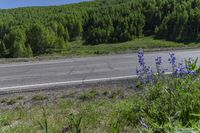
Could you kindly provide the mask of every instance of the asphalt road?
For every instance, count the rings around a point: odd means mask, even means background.
[[[8,64],[0,64],[0,90],[7,90],[12,89],[37,87],[46,86],[52,86],[62,84],[78,83],[86,81],[94,81],[113,79],[134,77],[136,73],[135,72],[136,67],[138,64],[137,56],[136,52],[131,54],[123,54],[92,57],[65,59],[38,62],[32,62]],[[161,52],[157,52],[145,53],[145,57],[146,63],[150,65],[151,67],[155,68],[154,61],[155,57],[162,56],[164,60],[164,64],[165,68],[171,69],[167,62],[169,55],[169,51],[163,51]],[[183,51],[184,50],[176,51],[175,53],[179,61],[183,60],[190,57],[200,57],[200,49],[195,49],[197,50],[193,50]]]

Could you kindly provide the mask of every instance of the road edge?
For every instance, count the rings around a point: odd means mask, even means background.
[[[109,85],[110,86],[118,84],[118,85],[120,84],[126,86],[128,85],[135,86],[135,82],[137,78],[137,75],[132,75],[128,76],[114,77],[108,78],[94,79],[80,80],[74,81],[58,82],[52,83],[48,83],[33,85],[22,86],[10,87],[0,88],[0,95],[3,95],[17,93],[35,92],[38,91],[53,91],[67,89],[73,88],[76,89],[84,88],[101,86],[105,86]]]

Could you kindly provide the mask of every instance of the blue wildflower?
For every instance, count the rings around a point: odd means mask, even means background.
[[[167,70],[167,69],[162,68],[162,66],[161,66],[163,62],[162,57],[158,56],[155,60],[156,68],[156,70],[159,76],[162,76],[164,79],[164,75]]]
[[[162,59],[159,55],[155,60],[156,68],[157,73],[160,74],[161,73],[161,69],[160,66],[161,68]]]
[[[162,57],[158,56],[155,60],[156,65],[162,65],[160,64],[164,61],[162,61]]]
[[[188,70],[188,74],[194,76],[195,75],[195,71],[193,70],[189,71]]]
[[[141,48],[141,50],[139,50],[138,55],[138,61],[140,66],[145,66],[144,56],[144,52]]]
[[[144,56],[144,52],[143,50],[139,50],[138,55],[138,61],[139,65],[136,69],[136,73],[138,77],[138,78],[142,84],[148,83],[152,83],[153,81],[153,73],[152,69],[148,66],[145,65]]]
[[[174,53],[169,53],[170,57],[168,60],[171,65],[172,63],[172,67],[175,68],[176,66],[176,58]]]
[[[175,77],[179,76],[177,75],[179,70],[177,70],[179,69],[175,67],[177,67],[176,62],[176,58],[174,53],[169,53],[169,57],[170,56],[168,60],[169,62],[172,66],[172,73],[174,77]]]

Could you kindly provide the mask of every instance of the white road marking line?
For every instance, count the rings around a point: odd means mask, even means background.
[[[37,87],[51,87],[59,85],[76,85],[86,83],[92,83],[104,81],[110,81],[119,80],[126,79],[137,78],[137,75],[130,75],[128,76],[122,76],[116,77],[104,78],[94,79],[78,80],[74,81],[58,82],[48,83],[38,84],[26,85],[20,86],[6,87],[0,88],[0,91],[5,91],[14,90],[21,89],[19,90],[28,89],[33,89]],[[172,72],[167,72],[164,74],[172,74]]]
[[[4,90],[7,91],[15,89],[26,89],[40,87],[50,87],[58,85],[73,85],[85,83],[90,83],[104,81],[110,81],[124,79],[128,79],[135,78],[138,76],[136,75],[130,75],[128,76],[113,77],[107,78],[92,79],[82,80],[70,81],[62,82],[46,83],[40,84],[26,85],[20,86],[6,87],[0,88],[0,91]]]

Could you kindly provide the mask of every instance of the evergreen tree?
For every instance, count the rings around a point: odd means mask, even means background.
[[[56,48],[60,51],[65,50],[67,47],[67,45],[63,37],[59,37],[61,38],[57,38],[56,45],[57,43]]]
[[[22,31],[18,26],[17,28],[11,29],[11,34],[13,43],[12,41],[12,45],[10,53],[11,57],[17,58],[20,57],[25,57],[26,55],[26,49],[25,45],[26,37],[24,31]]]
[[[26,57],[32,57],[33,56],[33,52],[30,45],[28,43],[26,53]]]
[[[7,53],[7,50],[5,46],[5,43],[0,40],[0,57],[3,58],[1,57],[6,57]]]

